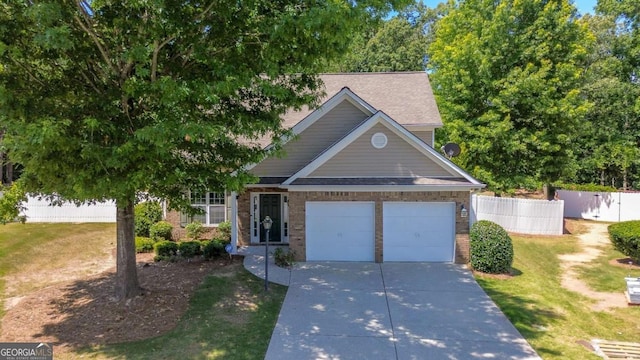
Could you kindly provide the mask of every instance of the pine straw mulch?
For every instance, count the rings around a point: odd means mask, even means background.
[[[138,259],[138,277],[145,294],[124,302],[118,302],[113,299],[115,269],[78,281],[74,281],[48,287],[30,294],[22,299],[7,311],[1,322],[0,338],[4,342],[50,342],[55,345],[57,354],[73,348],[95,345],[125,342],[144,339],[160,335],[175,327],[183,313],[187,310],[191,295],[207,275],[214,273],[233,275],[242,265],[242,260],[231,261],[227,259],[211,261],[195,260],[190,262],[184,261],[173,263],[162,262],[154,263],[150,254],[139,254]]]

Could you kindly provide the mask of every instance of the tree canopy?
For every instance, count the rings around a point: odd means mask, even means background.
[[[441,3],[435,8],[430,8],[421,3],[415,3],[406,7],[392,18],[382,21],[368,23],[354,34],[354,38],[346,54],[326,67],[325,71],[344,72],[377,72],[400,71],[422,71],[425,67],[426,54],[428,45],[433,39],[433,26],[446,10],[448,5]]]
[[[459,142],[463,150],[462,155],[455,160],[496,191],[502,191],[541,182],[549,182],[574,174],[576,166],[571,144],[575,141],[577,126],[590,106],[580,94],[582,62],[586,54],[586,45],[591,39],[585,27],[576,21],[576,9],[567,1],[513,1],[468,0],[458,3],[437,23],[434,42],[430,45],[428,66],[445,126],[440,140]]]
[[[254,0],[235,2],[206,2],[147,0],[44,1],[8,0],[0,4],[0,119],[5,131],[0,145],[11,161],[22,165],[21,187],[27,192],[47,194],[78,202],[112,199],[117,202],[118,244],[117,297],[126,298],[138,294],[133,237],[133,206],[141,193],[170,200],[171,206],[187,206],[184,196],[186,190],[205,191],[238,190],[253,178],[242,170],[242,166],[262,159],[267,153],[255,140],[266,136],[276,139],[286,131],[281,126],[280,116],[288,109],[314,103],[319,87],[316,75],[321,65],[343,53],[349,44],[348,34],[367,19],[384,15],[403,0],[331,1],[288,1]]]

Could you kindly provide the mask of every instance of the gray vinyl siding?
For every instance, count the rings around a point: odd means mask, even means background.
[[[307,177],[398,177],[449,176],[453,175],[397,135],[382,124],[378,124],[350,144],[339,153],[322,165]],[[386,147],[379,149],[374,148],[371,143],[371,136],[379,132],[384,133],[388,140]]]
[[[433,131],[413,131],[411,132],[427,144],[432,147],[433,147],[432,139]]]
[[[289,142],[283,146],[284,154],[283,158],[271,157],[266,159],[254,167],[251,171],[254,175],[261,176],[290,176],[308,164],[318,155],[340,139],[368,117],[368,116],[349,102],[345,100],[306,129],[295,139]]]

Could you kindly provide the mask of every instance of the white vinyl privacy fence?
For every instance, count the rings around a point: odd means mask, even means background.
[[[23,214],[27,217],[27,222],[31,223],[36,222],[52,222],[65,223],[88,222],[99,222],[116,223],[116,206],[113,201],[107,202],[103,202],[90,205],[85,205],[77,206],[72,203],[65,203],[61,206],[51,206],[47,200],[40,200],[35,197],[29,197],[27,202],[24,205],[26,209]]]
[[[600,221],[615,222],[634,220],[640,220],[640,193],[604,192],[586,192],[578,191],[558,190],[557,192],[560,199],[564,200],[564,212],[566,217],[587,219]]]
[[[556,201],[480,196],[473,194],[472,199],[471,223],[481,220],[488,220],[497,223],[509,232],[528,234],[547,235],[563,235],[563,219],[564,205],[562,200]]]

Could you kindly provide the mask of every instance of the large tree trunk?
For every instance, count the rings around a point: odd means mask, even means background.
[[[115,289],[115,295],[117,300],[124,300],[132,298],[142,293],[138,280],[136,265],[135,239],[134,232],[134,203],[132,199],[125,204],[117,203],[117,265]]]

